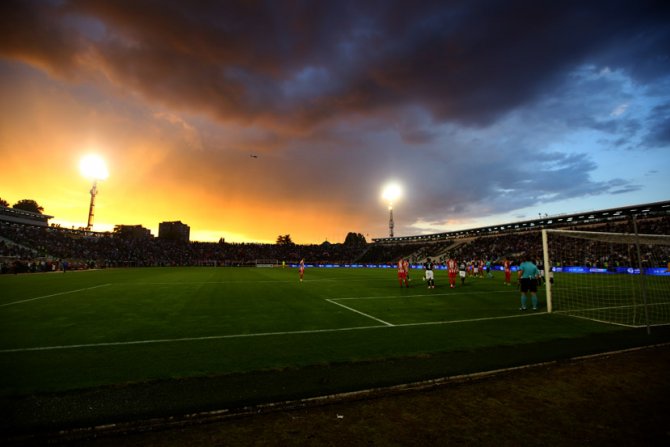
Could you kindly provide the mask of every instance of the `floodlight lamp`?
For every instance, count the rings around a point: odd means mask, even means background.
[[[396,183],[388,183],[384,188],[382,194],[382,198],[390,204],[394,203],[402,195],[402,191],[401,186]]]
[[[97,155],[92,154],[88,155],[81,159],[80,164],[80,171],[83,176],[89,179],[94,180],[102,180],[106,179],[109,175],[107,168],[104,161],[101,157]]]

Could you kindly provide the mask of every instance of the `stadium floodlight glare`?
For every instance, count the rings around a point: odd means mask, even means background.
[[[382,198],[389,203],[389,206],[392,206],[395,201],[400,198],[402,194],[402,190],[399,184],[395,183],[388,183],[384,188],[382,194]]]
[[[402,195],[402,189],[398,183],[393,182],[387,184],[384,188],[382,192],[382,198],[388,203],[389,211],[389,237],[394,237],[393,227],[394,229],[393,212],[393,205]]]
[[[95,197],[97,193],[97,184],[98,180],[105,180],[109,175],[106,165],[103,159],[97,155],[92,154],[84,157],[80,162],[80,171],[84,177],[93,181],[92,187],[90,191],[91,196],[89,210],[88,221],[86,229],[90,231],[92,227],[93,223],[95,201]]]
[[[109,174],[106,165],[104,161],[101,157],[97,155],[92,154],[86,156],[81,159],[80,164],[80,172],[84,177],[95,181],[99,180],[103,180],[107,178]]]

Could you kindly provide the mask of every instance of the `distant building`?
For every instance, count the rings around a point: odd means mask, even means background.
[[[27,211],[19,209],[0,206],[0,222],[16,223],[47,227],[48,227],[48,220],[54,217],[53,216]]]
[[[161,222],[159,226],[158,239],[176,240],[188,242],[190,241],[190,227],[180,221],[175,221],[171,222]]]
[[[126,239],[131,239],[135,240],[150,239],[152,235],[149,229],[145,228],[140,225],[116,225],[114,229],[114,235]]]

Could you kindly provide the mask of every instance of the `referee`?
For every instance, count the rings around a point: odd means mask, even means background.
[[[531,292],[532,309],[536,311],[538,307],[537,290],[537,280],[540,276],[540,272],[537,266],[532,262],[532,256],[527,254],[523,263],[519,266],[518,275],[521,293],[521,305],[520,310],[523,311],[527,310],[526,304],[527,300],[526,293]]]

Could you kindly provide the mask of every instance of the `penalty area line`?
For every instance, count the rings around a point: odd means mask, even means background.
[[[4,349],[0,350],[0,353],[12,353],[36,351],[62,350],[69,349],[85,348],[108,347],[156,344],[167,343],[201,341],[261,337],[273,336],[296,335],[343,332],[383,328],[386,326],[363,326],[361,327],[356,327],[325,329],[294,331],[272,332],[241,334],[220,335],[196,337],[188,337],[168,339],[158,339],[140,340],[120,342],[107,342],[86,344],[60,345],[40,347]]]
[[[328,301],[353,300],[380,300],[404,298],[429,297],[457,296],[468,295],[485,295],[492,294],[509,293],[509,290],[503,290],[501,291],[496,291],[466,292],[432,293],[422,294],[402,295],[380,296],[349,297],[336,297],[328,299]]]
[[[379,322],[387,326],[394,326],[393,324],[380,319],[347,306],[329,299],[326,299],[326,301],[331,303],[332,304],[339,306],[348,310],[356,313]]]
[[[107,284],[103,284],[96,286],[85,288],[67,291],[57,293],[48,295],[31,298],[12,302],[8,303],[0,304],[0,307],[4,307],[27,302],[59,296],[69,294],[95,289],[112,285],[108,283]]]
[[[17,353],[39,351],[62,350],[86,348],[129,346],[184,342],[191,342],[261,337],[320,334],[394,328],[400,328],[456,324],[494,320],[535,317],[548,314],[545,311],[535,313],[526,313],[514,315],[468,319],[398,324],[394,325],[389,323],[382,325],[337,328],[291,331],[238,334],[175,338],[169,339],[156,339],[114,342],[108,342],[84,344],[62,345],[22,348],[0,349],[0,354]]]

